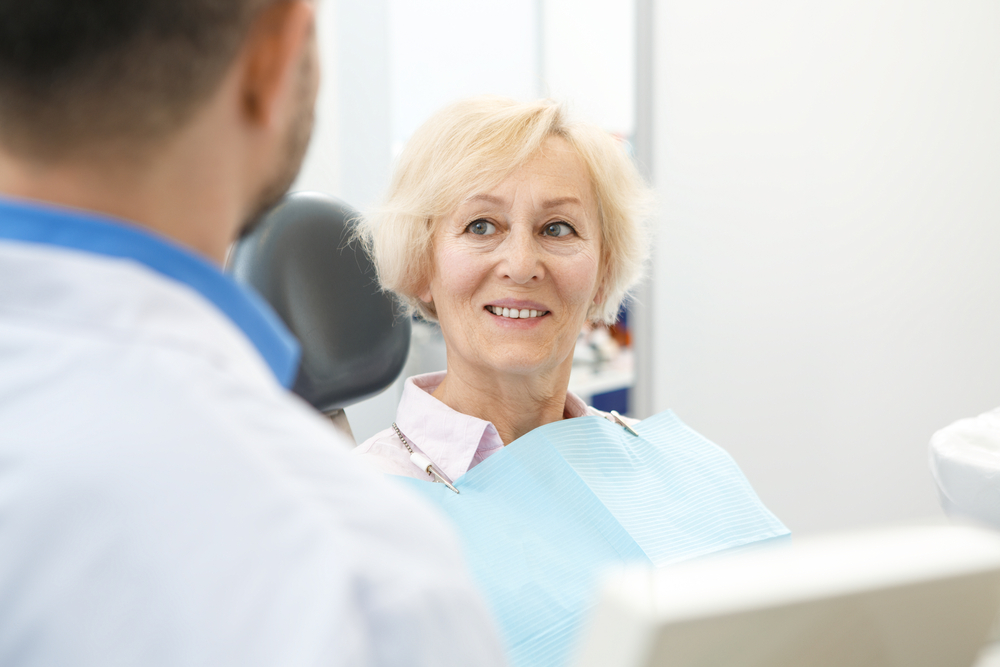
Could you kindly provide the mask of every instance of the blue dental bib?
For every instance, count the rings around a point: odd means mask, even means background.
[[[789,534],[788,529],[762,504],[730,455],[683,424],[670,410],[635,425],[639,438],[606,419],[591,416],[560,421],[536,429],[494,454],[454,482],[460,496],[443,485],[407,478],[405,482],[438,505],[456,523],[471,570],[497,621],[513,667],[550,667],[567,663],[582,619],[594,602],[600,577],[610,569],[636,563],[660,566]]]

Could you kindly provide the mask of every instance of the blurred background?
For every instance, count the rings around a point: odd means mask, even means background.
[[[927,443],[936,429],[1000,405],[1000,4],[989,0],[842,0],[838,3],[715,0],[322,0],[319,11],[323,74],[314,140],[296,188],[327,192],[363,210],[376,202],[387,184],[394,155],[422,121],[449,101],[487,92],[525,100],[552,96],[623,139],[658,192],[654,251],[647,278],[617,332],[593,332],[580,341],[571,389],[640,418],[668,408],[734,456],[766,504],[797,534],[889,522],[922,521],[942,516],[927,464]],[[382,394],[346,410],[359,443],[392,423],[401,381]],[[418,325],[405,375],[444,369],[444,350],[434,326]]]

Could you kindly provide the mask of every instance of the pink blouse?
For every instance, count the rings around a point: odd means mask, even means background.
[[[442,371],[410,377],[405,382],[396,417],[396,424],[415,452],[423,453],[451,482],[502,448],[503,444],[494,425],[490,422],[455,411],[432,395],[447,374]],[[357,446],[354,453],[385,473],[422,479],[434,480],[410,460],[410,455],[391,426]],[[568,417],[599,416],[614,421],[613,416],[588,406],[575,394],[567,392],[564,414]],[[638,421],[623,417],[625,422],[632,426]]]

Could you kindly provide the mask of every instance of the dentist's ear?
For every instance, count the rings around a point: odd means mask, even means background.
[[[284,127],[285,116],[297,109],[302,62],[315,62],[315,6],[307,0],[289,0],[266,7],[252,24],[240,57],[240,82],[243,118],[251,125],[262,127]],[[314,84],[311,93],[315,97]]]

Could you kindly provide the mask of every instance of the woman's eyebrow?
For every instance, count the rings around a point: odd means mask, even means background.
[[[580,199],[574,196],[565,196],[547,200],[542,205],[543,208],[554,208],[566,204],[582,205]]]
[[[463,203],[466,204],[476,202],[485,202],[497,205],[502,205],[506,202],[502,198],[488,194],[479,194],[468,197]]]

